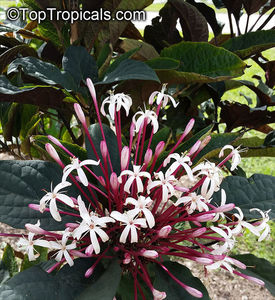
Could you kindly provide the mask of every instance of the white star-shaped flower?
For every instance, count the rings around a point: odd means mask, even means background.
[[[161,171],[157,173],[154,173],[155,177],[155,178],[159,179],[157,180],[152,181],[148,184],[147,189],[148,194],[152,189],[156,187],[161,186],[162,190],[162,200],[163,202],[168,200],[168,198],[174,195],[175,191],[173,184],[174,183],[176,179],[175,178],[170,172],[166,171],[164,176],[163,171]]]
[[[40,255],[34,248],[34,246],[39,246],[47,248],[49,248],[51,247],[49,242],[45,240],[39,239],[32,240],[34,239],[35,234],[31,232],[29,232],[28,235],[28,239],[27,239],[24,237],[20,238],[18,242],[18,245],[26,250],[28,257],[29,261],[34,261]],[[39,221],[34,225],[40,226],[40,222]],[[36,252],[37,252],[37,254],[33,253]]]
[[[169,163],[171,159],[175,159],[175,160],[169,168],[168,171],[170,174],[174,173],[177,169],[178,167],[182,166],[185,170],[188,176],[191,181],[194,181],[193,173],[190,167],[190,166],[192,163],[189,156],[185,155],[181,155],[177,153],[172,153],[174,154],[170,154],[164,161],[163,165],[164,167]]]
[[[75,249],[76,247],[76,241],[73,241],[69,244],[67,244],[68,238],[69,238],[71,234],[67,229],[63,234],[61,242],[59,241],[52,241],[50,242],[51,248],[55,250],[59,250],[55,255],[55,260],[60,262],[63,256],[69,265],[72,266],[74,263],[69,253],[69,251]]]
[[[153,201],[152,200],[150,197],[145,198],[144,196],[139,196],[137,200],[131,197],[128,197],[126,200],[125,205],[131,204],[135,206],[136,207],[128,212],[130,212],[136,215],[140,213],[141,212],[143,213],[148,224],[150,228],[154,227],[155,223],[155,221],[154,217],[148,207],[150,207]]]
[[[101,112],[103,116],[107,116],[106,115],[104,108],[105,104],[109,104],[109,113],[113,121],[115,118],[115,111],[119,112],[122,107],[125,109],[126,113],[127,117],[128,116],[130,108],[132,104],[132,100],[130,96],[123,94],[125,93],[120,93],[114,94],[113,91],[110,91],[110,96],[106,98],[105,99],[102,103],[101,108]]]
[[[125,170],[121,172],[120,176],[118,178],[119,183],[122,183],[122,176],[127,175],[129,176],[124,186],[124,191],[127,191],[125,192],[130,193],[130,188],[134,181],[136,182],[137,188],[138,193],[143,192],[144,187],[142,182],[141,177],[146,177],[151,180],[151,176],[149,172],[141,171],[142,166],[134,165],[133,167],[133,171],[129,170]]]
[[[207,161],[205,162],[200,164],[193,169],[193,173],[197,171],[201,171],[195,176],[201,176],[199,175],[206,176],[201,188],[201,193],[205,198],[209,199],[212,195],[214,192],[218,190],[223,178],[222,173],[220,168],[218,167],[213,163]]]
[[[234,216],[237,217],[238,221],[237,222],[237,226],[236,226],[232,229],[232,233],[233,235],[237,235],[241,232],[243,227],[247,228],[248,229],[254,234],[257,236],[260,236],[259,229],[258,231],[257,227],[256,227],[249,223],[243,220],[244,216],[242,211],[239,207],[235,207],[236,210],[238,210],[239,214],[235,213]]]
[[[80,181],[84,186],[88,186],[88,180],[83,170],[82,169],[83,166],[88,165],[99,165],[100,161],[95,161],[90,159],[82,161],[80,164],[78,158],[72,158],[71,160],[71,164],[68,165],[64,168],[63,173],[62,181],[66,181],[66,180],[70,173],[74,170],[76,170]]]
[[[122,225],[126,227],[124,229],[122,232],[120,238],[120,243],[126,243],[127,238],[130,232],[131,232],[131,243],[137,243],[138,239],[137,228],[140,226],[144,228],[146,228],[147,227],[145,218],[135,218],[136,216],[136,212],[134,211],[129,211],[123,214],[117,211],[113,211],[110,216],[118,221],[122,222]]]
[[[79,208],[80,215],[83,220],[80,224],[73,232],[73,237],[79,240],[84,233],[85,236],[89,231],[91,243],[96,254],[100,253],[100,245],[98,241],[97,235],[101,238],[102,242],[105,242],[109,240],[109,237],[102,228],[106,228],[107,227],[106,223],[112,222],[116,221],[110,217],[99,217],[94,214],[89,214],[84,202],[82,201],[81,196],[78,196],[78,200]]]
[[[182,197],[177,200],[174,205],[177,206],[181,204],[183,204],[188,205],[187,210],[189,214],[193,213],[196,209],[197,210],[200,212],[204,211],[208,211],[209,209],[206,203],[204,202],[206,202],[205,198],[201,195],[197,195],[195,192],[191,193],[187,196]]]
[[[177,104],[173,97],[168,94],[165,94],[166,89],[167,85],[168,84],[163,84],[161,91],[156,91],[151,94],[149,98],[149,102],[150,106],[152,104],[155,97],[156,96],[157,96],[156,100],[156,104],[158,105],[162,103],[162,107],[164,107],[168,104],[168,100],[170,100],[175,108],[176,107],[177,107],[179,103],[179,101]]]
[[[156,113],[154,111],[148,110],[145,109],[145,112],[141,111],[137,112],[133,117],[133,122],[135,125],[135,131],[138,133],[144,123],[145,119],[147,120],[147,124],[149,124],[151,122],[153,127],[153,131],[155,134],[158,130],[159,125],[158,122]],[[136,117],[139,115],[140,115],[138,119],[136,121]]]
[[[53,218],[57,221],[61,221],[61,217],[58,211],[56,201],[57,199],[61,201],[67,205],[71,207],[74,207],[74,203],[72,199],[70,197],[59,192],[62,189],[71,185],[71,183],[64,181],[60,183],[50,192],[48,192],[45,196],[44,195],[40,201],[40,208],[39,206],[40,212],[42,212],[43,213],[45,209],[47,204],[49,203],[49,206],[50,212]]]
[[[238,165],[240,164],[241,160],[240,152],[238,147],[236,148],[235,148],[231,145],[225,145],[221,150],[219,154],[219,158],[223,157],[224,155],[224,150],[227,149],[231,149],[232,151],[232,164],[230,170],[232,171],[237,168]]]
[[[257,232],[261,232],[262,230],[262,233],[260,233],[260,236],[258,240],[260,242],[266,238],[269,235],[270,231],[270,227],[267,223],[269,220],[269,216],[268,214],[270,210],[264,212],[261,210],[257,208],[253,208],[249,210],[252,211],[258,211],[261,215],[263,219],[260,225],[254,227],[259,231]]]
[[[232,232],[230,228],[221,224],[217,227],[213,226],[210,227],[213,231],[217,233],[222,237],[224,238],[224,244],[221,246],[217,244],[215,244],[212,246],[214,249],[214,250],[210,252],[214,255],[222,255],[226,252],[231,251],[234,246],[235,240],[231,238],[232,236]],[[229,233],[227,233],[219,227],[220,227],[224,228]]]

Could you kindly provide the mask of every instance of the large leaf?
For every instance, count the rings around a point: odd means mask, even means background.
[[[92,259],[77,259],[73,267],[65,266],[54,276],[48,273],[39,266],[35,266],[19,273],[0,287],[0,299],[6,298],[12,300],[38,300],[36,299],[47,300],[51,299],[58,300],[73,300],[84,290],[96,281],[102,273],[103,269],[101,265],[98,265],[93,274],[89,279],[84,278],[85,271],[96,261]]]
[[[169,1],[176,11],[179,17],[180,23],[182,28],[183,36],[186,41],[208,41],[208,28],[207,23],[205,18],[197,8],[183,0],[169,0]]]
[[[76,299],[79,300],[112,300],[115,295],[120,281],[121,275],[121,268],[119,263],[115,258],[109,265],[107,269],[94,284],[92,284],[81,293]]]
[[[224,179],[221,185],[221,188],[224,189],[227,195],[227,203],[233,203],[237,206],[241,208],[245,215],[248,219],[255,218],[260,218],[260,215],[257,213],[248,211],[252,208],[258,208],[264,211],[271,209],[269,214],[271,218],[275,218],[275,177],[261,174],[255,174],[247,179],[243,177],[235,176],[229,176]],[[220,203],[220,191],[213,194],[213,203]]]
[[[252,109],[248,106],[244,104],[236,103],[232,103],[228,101],[223,101],[220,103],[221,109],[221,113],[220,115],[222,122],[225,122],[227,126],[227,131],[231,131],[231,130],[240,126],[258,129],[257,128],[263,125],[268,124],[275,122],[275,111],[269,111],[266,106],[261,107],[256,109]]]
[[[12,72],[16,72],[20,66],[22,68],[23,72],[30,76],[34,77],[48,84],[55,85],[59,85],[63,87],[68,90],[76,90],[76,85],[71,74],[67,72],[61,71],[55,66],[52,64],[41,60],[34,57],[25,57],[23,58],[18,58],[13,61],[9,66],[8,70],[8,74]]]
[[[168,57],[176,59],[181,61],[182,63],[178,71],[188,72],[192,72],[212,77],[223,76],[238,76],[242,74],[244,69],[246,65],[239,57],[228,51],[222,48],[216,47],[207,43],[197,42],[182,42],[175,45],[169,47],[162,50],[160,54],[161,57]]]
[[[121,62],[115,70],[107,74],[106,75],[101,82],[96,83],[99,84],[106,84],[113,83],[119,81],[135,79],[138,80],[148,80],[155,81],[159,82],[159,80],[154,70],[153,70],[148,66],[144,63],[140,61],[130,60],[132,59],[126,59]]]
[[[48,212],[41,213],[33,210],[28,207],[28,204],[32,203],[39,204],[39,200],[45,195],[44,189],[50,190],[51,184],[54,186],[61,182],[62,174],[62,170],[57,164],[43,161],[36,161],[0,161],[0,175],[1,179],[0,186],[0,221],[9,225],[15,228],[24,228],[25,223],[36,223],[38,219],[41,220],[41,227],[47,230],[55,230],[64,229],[64,224],[75,220],[75,218],[70,216],[63,216],[61,222],[56,222]],[[72,190],[74,189],[67,189],[68,193],[73,196],[77,196],[77,193]],[[63,207],[59,203],[58,207]]]
[[[107,144],[107,147],[109,152],[113,170],[117,175],[119,175],[121,170],[120,165],[120,157],[118,148],[117,139],[114,133],[107,125],[103,124],[103,130]],[[97,154],[98,154],[101,161],[102,162],[104,161],[103,160],[100,149],[100,144],[103,139],[101,132],[100,127],[98,123],[94,124],[89,127],[89,132],[96,150]],[[96,160],[96,156],[89,141],[87,137],[85,142],[87,153],[88,159],[92,159]],[[102,170],[101,170],[100,166],[92,166],[94,173],[99,176],[103,176]],[[110,171],[110,167],[108,163],[108,170],[110,176]]]
[[[247,266],[246,270],[239,270],[244,274],[258,278],[264,281],[265,282],[265,286],[275,297],[275,266],[265,259],[261,258],[259,258],[251,254],[245,254],[241,255],[235,255],[234,258],[242,262]]]
[[[242,1],[245,9],[248,15],[258,12],[262,6],[264,6],[268,0],[244,0]]]
[[[14,252],[13,248],[8,244],[7,244],[4,250],[3,257],[2,256],[2,261],[9,272],[10,277],[14,276],[18,271],[18,266]]]
[[[222,45],[224,48],[235,53],[242,58],[247,58],[255,54],[267,49],[271,48],[275,46],[275,31],[273,30],[265,30],[267,31],[261,30],[263,31],[250,32],[246,34],[233,38],[230,39],[223,44]]]
[[[176,282],[170,277],[168,273],[164,271],[161,267],[157,266],[155,269],[156,274],[156,278],[154,282],[154,287],[161,291],[166,291],[167,299],[180,300],[194,300],[198,298],[192,296]],[[166,268],[177,278],[185,284],[202,292],[203,294],[202,300],[210,300],[208,293],[206,289],[200,280],[192,275],[191,271],[186,267],[180,264],[175,262],[168,261],[163,263]]]
[[[91,56],[85,48],[80,46],[71,46],[65,51],[62,61],[63,70],[69,72],[74,79],[77,85],[79,85],[81,81],[85,82],[87,78],[91,78],[93,82],[97,82],[97,67],[95,59]]]
[[[28,88],[29,87],[20,88],[11,84],[11,82],[4,75],[0,75],[0,102],[16,102],[26,104],[30,104],[37,105],[41,107],[49,107],[56,108],[60,107],[65,96],[61,90],[50,87],[37,86]]]

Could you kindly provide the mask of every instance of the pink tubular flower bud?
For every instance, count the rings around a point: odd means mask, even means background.
[[[70,231],[75,229],[80,226],[78,225],[80,224],[74,223],[67,223],[65,224],[66,228],[69,228],[70,230]]]
[[[95,102],[96,98],[96,93],[94,85],[91,79],[89,77],[88,79],[87,77],[86,82],[87,85],[91,95]]]
[[[157,145],[155,149],[155,155],[157,156],[161,155],[160,154],[163,150],[165,146],[165,142],[164,141],[160,141]]]
[[[40,211],[40,206],[37,204],[29,204],[28,207],[34,210],[39,211]]]
[[[43,230],[45,229],[40,228],[40,223],[39,221],[35,224],[31,224],[29,223],[25,224],[25,228],[30,232],[37,234],[47,234],[47,231]]]
[[[194,154],[199,148],[201,144],[201,142],[199,139],[191,148],[188,154],[190,156]]]
[[[194,237],[199,237],[200,236],[207,231],[207,228],[203,227],[201,228],[200,228],[191,233],[191,235],[189,236]]]
[[[85,258],[87,258],[87,255],[77,250],[72,250],[68,251],[71,252],[69,253],[76,257]]]
[[[185,290],[190,294],[195,297],[200,298],[204,297],[203,296],[203,294],[199,291],[196,289],[189,286],[185,286]]]
[[[169,225],[162,227],[158,232],[158,237],[161,238],[167,238],[172,229],[173,228]]]
[[[121,152],[121,171],[125,170],[126,169],[128,165],[129,155],[129,147],[125,146],[124,146]]]
[[[209,214],[205,214],[198,216],[190,217],[190,220],[200,222],[206,222],[212,220],[214,218],[215,214],[211,213],[207,213]]]
[[[150,148],[148,149],[147,150],[144,157],[144,162],[145,166],[147,166],[151,160],[152,159],[152,155],[153,153],[151,149]]]
[[[140,255],[144,257],[154,259],[158,257],[158,252],[154,250],[147,250],[144,248],[140,251]]]
[[[246,275],[243,276],[243,277],[249,280],[250,281],[251,281],[262,286],[264,286],[265,285],[264,281],[261,280],[255,277],[250,276]]]
[[[100,150],[102,155],[105,161],[107,159],[108,151],[107,145],[105,141],[101,141],[100,146]]]
[[[54,137],[50,135],[48,135],[48,139],[53,143],[59,147],[63,148],[63,145]]]
[[[185,137],[192,129],[195,123],[195,119],[193,117],[188,123],[185,129],[183,134],[184,134]]]
[[[198,151],[200,151],[210,142],[211,138],[211,136],[207,136],[201,143],[199,148]]]
[[[218,212],[224,212],[231,211],[233,208],[234,210],[235,204],[231,203],[227,204],[221,206],[214,209],[213,210],[213,211]]]
[[[83,126],[86,126],[86,121],[84,113],[81,107],[78,103],[75,103],[74,105],[74,109],[76,113],[78,118]]]
[[[61,163],[62,163],[60,158],[57,152],[53,146],[51,144],[47,143],[45,146],[45,148],[48,153],[56,162],[60,164]]]
[[[85,254],[90,257],[91,256],[92,256],[94,249],[91,243],[85,250]]]
[[[203,257],[195,257],[194,260],[195,261],[201,264],[206,265],[212,264],[214,262],[213,259],[211,259]]]
[[[117,193],[119,188],[119,184],[117,174],[113,172],[110,177],[110,184],[112,189],[115,194]]]
[[[153,293],[154,300],[161,300],[166,298],[166,293],[164,292],[159,291],[153,288],[152,291],[152,295]]]

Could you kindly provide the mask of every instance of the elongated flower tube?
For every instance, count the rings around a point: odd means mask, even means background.
[[[226,203],[226,192],[221,190],[220,206],[212,199],[213,193],[219,190],[223,179],[221,168],[227,160],[232,159],[234,169],[240,161],[237,150],[227,145],[221,150],[230,149],[232,153],[218,164],[208,161],[204,161],[194,166],[196,156],[210,141],[210,135],[201,141],[195,141],[188,149],[182,150],[194,124],[194,119],[190,120],[178,141],[159,140],[156,134],[160,126],[158,117],[166,113],[164,107],[169,99],[176,104],[164,91],[153,93],[144,112],[136,112],[126,135],[122,130],[120,110],[125,109],[128,115],[132,103],[128,95],[112,93],[99,107],[93,82],[88,78],[87,85],[92,97],[98,121],[99,135],[95,137],[90,136],[83,111],[77,103],[73,106],[86,134],[86,146],[91,146],[92,156],[82,161],[54,137],[49,136],[49,141],[59,147],[61,151],[71,159],[71,163],[64,165],[56,151],[50,144],[45,145],[47,152],[62,168],[63,175],[52,190],[33,203],[29,204],[29,208],[49,216],[59,222],[57,231],[49,231],[38,223],[25,225],[29,235],[14,234],[10,236],[21,237],[19,243],[25,250],[30,260],[35,260],[37,256],[35,246],[41,246],[48,249],[51,259],[55,259],[57,263],[47,269],[48,274],[67,264],[73,268],[76,260],[90,258],[83,276],[88,277],[93,276],[96,269],[103,270],[107,264],[106,260],[116,260],[124,278],[132,277],[132,300],[145,299],[144,286],[151,292],[154,300],[168,299],[164,285],[159,291],[151,275],[168,278],[194,297],[200,298],[204,295],[197,287],[187,285],[180,273],[169,269],[168,258],[194,261],[208,270],[220,268],[259,284],[264,284],[260,280],[244,274],[234,268],[245,269],[245,264],[230,257],[230,252],[234,246],[234,236],[242,233],[246,227],[261,240],[267,238],[270,229],[267,223],[269,219],[268,213],[255,209],[251,210],[257,212],[255,219],[247,220],[241,210],[232,203]],[[111,118],[114,122],[113,131],[102,123],[100,111],[105,115],[106,104]],[[114,139],[108,141],[107,130]],[[119,297],[119,291],[113,297]],[[46,186],[40,190],[50,188]]]

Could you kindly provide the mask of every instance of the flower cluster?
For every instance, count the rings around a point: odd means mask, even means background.
[[[155,147],[151,147],[154,134],[158,131],[159,125],[158,121],[160,109],[171,101],[172,105],[177,105],[173,98],[162,91],[153,93],[149,102],[150,109],[138,112],[134,115],[130,129],[128,145],[122,145],[121,118],[121,108],[128,116],[132,102],[130,97],[121,93],[116,95],[112,91],[108,98],[103,101],[101,109],[99,109],[93,84],[88,78],[87,83],[94,103],[102,138],[98,153],[90,135],[84,114],[79,104],[75,104],[75,111],[94,152],[96,160],[89,159],[81,161],[76,157],[57,140],[50,136],[49,140],[68,154],[71,158],[71,163],[65,167],[52,144],[48,143],[45,148],[51,156],[63,169],[62,181],[57,185],[40,200],[40,204],[30,204],[31,208],[38,210],[42,213],[49,212],[56,221],[61,222],[64,215],[75,217],[75,222],[64,224],[64,232],[50,232],[41,228],[39,224],[25,224],[30,233],[19,240],[19,244],[26,249],[29,260],[35,260],[37,255],[34,246],[38,245],[54,251],[54,257],[57,263],[47,271],[50,272],[67,262],[72,267],[75,258],[97,257],[96,262],[86,270],[85,277],[91,276],[98,263],[104,258],[119,257],[123,272],[133,275],[134,280],[133,299],[138,299],[138,292],[142,293],[137,276],[143,280],[150,289],[155,300],[166,299],[166,293],[155,289],[147,268],[148,262],[157,264],[191,295],[200,298],[203,293],[183,283],[162,264],[164,256],[191,260],[203,265],[206,271],[220,267],[238,275],[263,285],[261,280],[240,273],[235,267],[245,269],[246,265],[228,256],[234,246],[235,236],[241,233],[243,228],[247,228],[261,240],[267,237],[269,231],[268,214],[256,209],[260,213],[260,217],[252,222],[245,221],[241,209],[230,203],[226,203],[225,191],[221,190],[221,205],[212,202],[212,194],[219,190],[223,176],[220,168],[231,158],[233,170],[240,161],[239,151],[231,146],[225,146],[219,156],[224,157],[224,150],[230,148],[231,152],[217,165],[208,161],[193,166],[193,161],[210,140],[210,136],[198,141],[185,153],[177,153],[177,148],[193,128],[194,120],[190,121],[174,147],[168,149],[165,141],[160,141]],[[108,103],[110,118],[114,124],[120,158],[120,173],[114,171],[104,132],[100,114],[106,115],[104,108]],[[66,189],[73,184],[78,188],[79,194],[77,198],[72,197]],[[100,168],[102,177],[89,166]],[[160,155],[167,150],[166,158]],[[144,142],[147,133],[149,140]],[[89,183],[89,177],[94,179]]]

